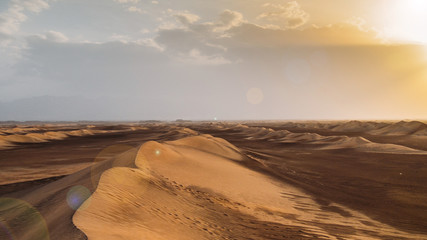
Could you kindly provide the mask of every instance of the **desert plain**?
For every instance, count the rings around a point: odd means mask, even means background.
[[[0,239],[26,240],[51,239],[239,239],[427,239],[427,125],[420,121],[263,121],[192,122],[181,121],[177,122],[140,122],[42,123],[5,123],[0,126]]]

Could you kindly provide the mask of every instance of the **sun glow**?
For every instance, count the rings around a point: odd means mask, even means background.
[[[393,40],[414,43],[423,44],[427,44],[427,32],[424,30],[427,29],[427,1],[423,0],[394,0],[389,2],[384,8],[385,12],[381,17],[384,18],[386,26],[385,25],[384,32],[385,36]]]

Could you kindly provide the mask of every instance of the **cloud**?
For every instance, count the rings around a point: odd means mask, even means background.
[[[366,20],[360,17],[352,17],[350,18],[345,22],[351,25],[355,26],[362,31],[364,31],[368,30],[366,24],[367,24]]]
[[[9,5],[8,9],[4,12],[0,13],[0,33],[7,35],[12,35],[18,32],[21,24],[22,23],[27,20],[26,11],[31,12],[38,13],[45,9],[49,8],[49,4],[45,1],[41,0],[13,0]]]
[[[290,46],[332,46],[367,45],[378,45],[383,43],[382,39],[378,38],[378,33],[373,30],[361,30],[356,26],[349,24],[342,24],[330,25],[322,27],[312,26],[306,28],[302,30],[296,29],[283,29],[271,28],[253,24],[248,23],[229,29],[226,33],[231,37],[227,38],[230,42],[234,42],[234,45],[242,45],[253,48],[279,48]]]
[[[144,28],[140,30],[140,33],[145,34],[152,32],[148,29],[146,28]]]
[[[60,32],[51,30],[49,31],[48,31],[43,34],[30,35],[25,38],[25,42],[28,43],[28,41],[37,40],[45,40],[48,42],[64,43],[69,41],[68,37],[64,34]]]
[[[20,5],[25,9],[32,12],[38,13],[45,9],[49,8],[49,4],[44,0],[13,0],[14,3]]]
[[[91,92],[95,89],[99,88],[101,92],[117,94],[120,89],[129,89],[125,84],[137,84],[143,81],[151,81],[149,75],[168,64],[168,57],[164,55],[157,49],[149,45],[149,41],[132,42],[86,43],[64,42],[54,42],[48,39],[37,37],[30,37],[28,40],[28,48],[25,53],[26,57],[14,66],[15,71],[14,78],[20,80],[14,83],[16,87],[14,95],[18,96],[39,93],[48,94],[43,90],[36,86],[42,86],[56,89],[60,92],[68,92],[71,94],[77,94],[85,92]],[[10,94],[1,90],[0,94]],[[119,79],[127,80],[127,82],[117,81]],[[19,86],[18,82],[25,83]],[[30,88],[27,93],[26,88]],[[34,93],[31,92],[33,88]]]
[[[263,7],[269,8],[269,11],[261,14],[256,18],[265,20],[283,23],[285,28],[294,29],[292,28],[297,28],[305,24],[310,19],[310,15],[302,9],[298,2],[292,1],[284,4],[285,5],[278,4],[274,4],[268,3],[263,5]]]
[[[141,0],[114,0],[115,2],[122,3],[137,3]]]
[[[209,99],[218,98],[217,94],[221,92],[222,97],[225,93],[221,89],[226,83],[225,79],[218,77],[213,70],[209,73],[212,68],[220,67],[226,61],[219,56],[207,55],[195,49],[182,56],[171,57],[164,53],[148,45],[157,43],[149,39],[125,43],[119,42],[97,43],[55,42],[38,37],[30,37],[28,41],[28,48],[25,54],[26,58],[13,67],[17,72],[10,78],[10,82],[0,87],[0,101],[9,101],[0,105],[1,119],[65,119],[69,120],[94,119],[170,119],[209,116],[208,108],[218,108],[218,104],[224,102],[221,98],[212,105]],[[31,97],[53,95],[61,98],[53,97],[33,98]],[[24,101],[10,102],[11,100],[29,98]],[[183,64],[188,65],[184,68],[178,66]],[[18,111],[13,111],[13,107],[18,107]],[[68,98],[62,96],[77,96]],[[195,102],[194,97],[200,100]]]
[[[47,1],[41,0],[12,0],[5,11],[0,13],[0,80],[7,79],[13,72],[11,67],[21,59],[22,53],[27,46],[26,42],[19,34],[21,24],[28,19],[27,12],[38,13],[45,9],[49,8]]]
[[[251,23],[239,12],[225,10],[213,20],[206,20],[193,13],[172,11],[162,18],[175,23],[174,27],[151,32],[140,39],[125,31],[119,31],[104,43],[86,43],[71,41],[63,32],[49,31],[27,39],[28,46],[25,50],[25,57],[17,64],[11,67],[0,62],[0,100],[9,100],[54,94],[57,96],[83,96],[61,100],[54,97],[29,99],[21,103],[5,103],[0,109],[4,114],[0,118],[15,119],[47,118],[52,119],[116,119],[113,117],[134,118],[199,118],[217,116],[222,114],[227,118],[250,118],[261,114],[267,118],[313,116],[312,109],[318,109],[321,117],[331,113],[321,105],[329,106],[353,97],[352,88],[359,87],[357,94],[368,92],[371,100],[382,85],[386,85],[395,74],[381,74],[390,58],[390,53],[401,50],[383,45],[375,37],[375,32],[362,30],[355,24],[343,24],[320,27],[312,26],[296,29],[282,28]],[[259,112],[249,115],[254,110],[246,107],[246,91],[255,86],[261,88],[266,97],[259,106]],[[278,115],[268,108],[268,104],[280,104],[286,114]],[[301,111],[293,110],[292,105],[296,102],[302,105]],[[399,56],[395,59],[412,59],[411,55]],[[17,72],[7,73],[3,70],[12,69]],[[52,111],[41,111],[45,105]],[[352,104],[353,108],[360,108],[361,104]],[[341,89],[334,92],[328,89]],[[243,110],[236,112],[236,108]],[[374,85],[369,82],[379,83]]]
[[[214,23],[215,27],[214,31],[224,31],[229,29],[240,25],[244,22],[243,20],[243,16],[240,12],[232,11],[227,9],[220,14],[218,21]]]
[[[55,31],[48,31],[45,35],[46,39],[47,39],[54,42],[67,42],[69,39],[63,33]]]
[[[128,8],[127,11],[132,12],[143,14],[147,12],[146,11],[140,8],[133,6],[132,6]]]
[[[30,38],[25,60],[13,68],[19,71],[13,75],[9,84],[0,86],[0,99],[16,99],[55,94],[55,96],[82,96],[70,98],[58,98],[54,97],[32,98],[16,102],[0,104],[1,118],[5,120],[12,119],[72,120],[93,119],[140,119],[155,118],[168,119],[193,117],[198,119],[220,114],[227,118],[257,117],[259,111],[250,116],[253,110],[246,108],[246,91],[255,86],[262,88],[265,98],[259,108],[265,118],[312,116],[313,106],[322,117],[332,113],[327,107],[347,101],[354,109],[358,109],[378,95],[378,89],[391,82],[389,71],[383,75],[391,53],[401,52],[407,53],[404,47],[376,46],[290,46],[276,44],[271,47],[265,46],[266,41],[241,43],[241,39],[236,35],[230,34],[231,38],[217,39],[217,43],[227,47],[227,51],[212,47],[212,54],[195,47],[184,53],[161,52],[151,47],[147,47],[149,40],[142,44],[116,42],[93,44],[87,43],[55,42],[40,38]],[[287,114],[279,115],[268,108],[269,104],[275,104],[288,111],[280,110]],[[366,92],[367,99],[362,99],[363,103],[350,102],[352,98],[361,100],[355,95]],[[412,54],[395,56],[395,60],[406,59],[414,59]],[[230,62],[233,57],[237,56],[243,60],[237,63]],[[302,106],[299,110],[292,107],[295,102]],[[243,24],[233,30],[246,28],[248,24]],[[413,53],[419,53],[419,49],[413,49]]]
[[[223,32],[233,27],[238,26],[244,22],[242,14],[238,12],[229,10],[227,9],[222,12],[215,21],[209,22],[205,22],[200,24],[196,23],[202,19],[198,15],[191,13],[187,11],[176,11],[168,8],[167,13],[172,16],[180,23],[186,27],[191,28],[197,28],[196,32],[197,31],[204,29],[207,31],[219,32]]]
[[[178,16],[177,21],[181,23],[181,26],[175,26],[172,24],[170,28],[159,29],[157,37],[154,38],[155,42],[170,56],[180,59],[186,59],[185,62],[190,63],[196,63],[195,59],[199,59],[201,63],[227,64],[240,62],[243,58],[254,57],[262,51],[271,52],[282,52],[292,46],[298,47],[311,46],[332,46],[375,45],[382,44],[383,41],[377,37],[378,33],[372,30],[364,29],[362,31],[358,25],[346,23],[326,26],[322,27],[313,26],[309,26],[303,29],[287,28],[279,28],[274,25],[261,26],[245,21],[241,13],[229,10],[224,10],[215,21],[201,21],[198,16],[187,12],[179,15],[175,13],[174,16]]]
[[[211,56],[205,55],[204,55],[197,49],[192,49],[188,54],[179,56],[177,59],[182,62],[187,64],[196,65],[220,65],[227,64],[231,63],[231,61],[218,54],[210,55]]]
[[[145,38],[143,39],[139,39],[133,42],[135,43],[135,44],[143,46],[150,47],[156,49],[161,52],[163,52],[165,49],[157,43],[154,39],[149,38]]]
[[[197,15],[186,12],[178,12],[180,13],[175,13],[174,16],[178,21],[184,25],[190,25],[200,20],[200,17]],[[169,10],[172,12],[174,11]]]
[[[114,34],[109,38],[113,41],[116,41],[124,43],[128,43],[129,42],[131,38],[128,36],[126,35]]]
[[[223,55],[227,51],[226,47],[218,43],[218,39],[225,38],[229,30],[239,26],[245,22],[241,13],[229,10],[224,10],[215,21],[204,22],[200,23],[200,17],[194,14],[187,12],[176,12],[170,9],[168,13],[174,16],[181,26],[175,26],[171,23],[169,28],[159,28],[158,35],[155,39],[165,50],[169,55],[178,59],[182,62],[204,65],[215,65],[228,64],[234,62]]]

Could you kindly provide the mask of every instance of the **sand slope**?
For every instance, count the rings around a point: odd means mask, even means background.
[[[18,192],[10,197],[0,197],[0,223],[3,228],[0,232],[0,239],[27,240],[42,240],[65,239],[69,240],[80,239],[86,239],[85,235],[74,226],[71,222],[71,218],[75,211],[69,204],[67,200],[68,194],[73,187],[80,186],[84,189],[95,189],[102,173],[111,168],[125,166],[130,167],[134,166],[134,160],[138,149],[131,149],[109,160],[101,162],[65,177],[45,185]],[[85,197],[85,193],[79,197]]]
[[[143,144],[139,149],[135,159],[136,168],[130,167],[114,167],[104,172],[94,193],[76,212],[73,217],[74,224],[86,234],[90,240],[105,239],[285,239],[311,239],[315,238],[336,239],[346,238],[353,239],[375,239],[404,237],[405,233],[370,219],[364,215],[338,205],[332,206],[341,211],[335,212],[324,211],[310,196],[291,186],[272,179],[260,173],[248,169],[238,164],[246,159],[236,147],[224,140],[207,135],[200,135],[163,143],[152,141]],[[350,227],[352,231],[346,231]]]

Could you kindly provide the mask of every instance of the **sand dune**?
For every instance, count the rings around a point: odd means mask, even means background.
[[[3,149],[5,149],[10,148],[14,146],[10,141],[5,140],[3,136],[0,135],[0,150]]]
[[[287,130],[274,130],[270,128],[260,127],[251,127],[240,124],[235,126],[230,126],[228,129],[237,130],[248,140],[264,140],[272,142],[285,143],[299,143],[319,145],[318,150],[346,149],[355,149],[362,152],[371,152],[397,154],[423,154],[427,155],[427,151],[424,151],[396,144],[382,143],[371,142],[365,138],[359,136],[355,137],[341,136],[324,136],[314,133],[307,132],[305,133],[293,133]],[[354,125],[359,126],[360,122],[356,121],[349,124],[353,126]]]
[[[86,155],[76,155],[78,159],[89,157],[89,162],[72,162],[65,158],[56,157],[51,161],[60,165],[45,165],[32,168],[3,167],[2,178],[12,181],[5,189],[16,188],[16,192],[6,198],[0,198],[0,224],[6,219],[7,227],[16,239],[32,240],[36,236],[48,236],[52,239],[186,239],[427,239],[422,230],[425,204],[422,200],[422,186],[419,182],[418,169],[423,173],[422,166],[426,152],[400,145],[372,141],[360,136],[331,135],[327,136],[311,132],[294,132],[286,130],[275,130],[274,126],[251,126],[247,123],[159,124],[144,126],[112,127],[106,126],[86,127],[79,129],[54,129],[50,128],[19,134],[0,135],[23,141],[48,141],[39,148],[46,147],[46,153],[61,145],[64,151],[75,152],[87,148],[89,143],[95,150]],[[125,152],[118,155],[107,155],[99,157],[101,161],[90,159],[107,145],[137,141],[123,148]],[[69,175],[40,186],[33,182],[60,175]],[[367,205],[374,204],[390,204],[393,208],[374,211]],[[28,222],[14,219],[24,219],[31,210],[41,221]],[[93,134],[127,132],[123,134],[106,135],[101,138],[84,137]],[[5,156],[19,155],[21,149],[7,150]],[[389,220],[390,216],[398,216],[400,212],[402,219]],[[74,136],[73,141],[57,141]],[[18,189],[25,185],[34,186],[30,189]],[[407,229],[417,229],[418,233],[409,233]],[[7,144],[20,144],[19,142],[3,141]],[[137,130],[140,137],[133,138]],[[107,138],[111,140],[93,144]],[[417,167],[417,172],[412,171],[411,167]],[[0,229],[0,240],[3,233]]]
[[[166,138],[170,137],[179,138],[190,136],[194,136],[199,134],[199,133],[191,129],[184,127],[172,127],[167,133],[162,136],[162,137]]]
[[[252,139],[261,139],[270,141],[291,142],[297,142],[310,141],[317,140],[323,138],[319,134],[313,133],[294,133],[287,130],[274,130],[270,128],[260,127],[253,127],[241,124],[238,124],[234,126],[228,126],[228,130],[240,131],[236,133],[244,136],[248,136],[245,138],[249,140]]]
[[[200,135],[198,136],[189,137],[173,141],[168,142],[170,145],[197,149],[197,150],[220,156],[226,158],[236,160],[240,160],[241,158],[240,150],[225,140],[220,138],[215,138],[209,135]]]
[[[360,151],[367,152],[387,153],[396,154],[422,154],[427,155],[427,151],[418,150],[403,146],[395,144],[389,144],[375,143],[368,140],[362,137],[345,137],[340,137],[340,139],[328,144],[328,145],[320,149],[336,149],[351,148],[356,149]],[[318,143],[322,143],[320,140]]]
[[[90,240],[103,239],[245,239],[251,238],[256,239],[280,239],[295,236],[294,227],[300,229],[298,239],[309,239],[316,238],[334,239],[336,238],[320,226],[338,222],[342,227],[348,226],[357,230],[346,237],[354,239],[379,239],[383,236],[398,237],[405,234],[386,225],[376,222],[361,214],[341,206],[335,206],[349,212],[353,217],[349,219],[337,213],[322,211],[320,206],[308,195],[295,188],[238,165],[243,158],[238,149],[226,141],[207,135],[202,135],[164,143],[150,141],[141,146],[135,160],[137,168],[121,167],[112,168],[103,173],[96,191],[76,212],[73,217],[74,224],[86,234]],[[265,229],[261,233],[241,225],[251,224],[255,229]],[[372,227],[361,223],[363,221],[372,223]],[[276,231],[272,226],[276,226],[281,231]]]
[[[76,239],[87,239],[83,233],[77,230],[71,222],[72,215],[83,200],[90,196],[90,191],[96,187],[100,177],[103,172],[113,167],[128,166],[135,166],[134,162],[137,151],[136,147],[127,151],[108,160],[94,164],[91,166],[60,179],[40,187],[36,186],[29,191],[19,191],[11,197],[4,197],[0,198],[0,211],[1,215],[0,222],[7,232],[0,231],[0,239],[34,240],[65,239],[73,240]],[[71,192],[72,187],[77,187],[77,191]]]
[[[36,133],[14,134],[12,135],[0,136],[0,141],[5,142],[3,143],[7,146],[13,146],[14,143],[37,143],[46,142],[50,140],[59,140],[67,138],[70,135],[72,136],[73,134],[68,134],[68,132],[58,131],[51,131],[53,132]],[[90,133],[85,133],[88,134]],[[80,135],[81,136],[84,134]]]
[[[9,133],[16,133],[14,134],[25,133],[38,131],[41,129],[37,127],[16,127],[7,129],[6,128],[6,132]]]
[[[423,137],[427,137],[427,127],[422,129],[421,129],[413,133],[412,135],[417,136]]]
[[[370,122],[354,121],[351,121],[344,123],[334,127],[330,130],[341,132],[364,132],[376,129],[383,127],[387,125],[386,123]]]
[[[286,136],[286,138],[284,138],[280,141],[283,142],[307,142],[312,141],[319,140],[323,137],[318,134],[314,133],[291,133]]]
[[[128,131],[145,130],[148,128],[135,126],[129,127],[131,126],[123,127],[125,126],[115,127],[103,127],[108,130],[102,129],[98,129],[94,126],[88,126],[84,129],[72,130],[62,130],[56,126],[52,128],[44,128],[44,130],[41,128],[16,128],[10,129],[6,131],[7,135],[0,135],[0,150],[3,149],[11,148],[15,146],[20,143],[39,143],[56,140],[61,140],[70,137],[78,137],[99,134],[119,132]]]
[[[281,126],[283,128],[294,129],[307,129],[308,132],[314,129],[324,130],[336,132],[349,133],[364,133],[374,135],[396,136],[401,135],[427,136],[427,124],[419,121],[411,121],[389,122],[367,121],[360,121],[354,120],[345,122],[341,121],[319,122],[313,121],[291,122],[282,123]],[[277,124],[273,122],[273,125]]]
[[[427,129],[427,125],[421,122],[415,121],[407,122],[403,121],[399,121],[401,122],[394,123],[379,129],[369,131],[370,134],[379,135],[409,135],[421,130],[426,129]]]

